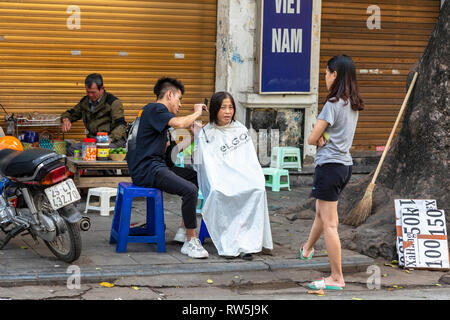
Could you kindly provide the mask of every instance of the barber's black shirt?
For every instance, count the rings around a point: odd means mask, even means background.
[[[153,186],[155,176],[161,167],[166,167],[165,158],[165,152],[168,139],[168,123],[174,116],[167,108],[164,104],[158,103],[150,103],[143,108],[136,138],[136,149],[132,150],[128,150],[127,157],[128,166],[133,183],[140,186],[151,187]]]

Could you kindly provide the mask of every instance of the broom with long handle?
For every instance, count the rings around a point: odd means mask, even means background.
[[[370,216],[372,208],[372,194],[375,186],[375,182],[392,140],[396,129],[400,120],[418,76],[418,73],[416,72],[413,78],[403,102],[394,125],[391,132],[373,177],[365,192],[364,196],[360,202],[351,210],[344,223],[349,225],[358,226],[361,224]]]

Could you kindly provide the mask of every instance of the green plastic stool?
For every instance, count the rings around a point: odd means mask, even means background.
[[[301,172],[301,160],[300,149],[295,147],[273,147],[271,155],[271,162],[270,166],[274,168],[287,169],[289,168],[296,169]]]
[[[196,213],[201,214],[201,211],[203,207],[204,203],[204,199],[202,194],[199,188],[198,193],[198,200],[196,209]]]
[[[177,154],[177,158],[175,163],[174,166],[181,167],[185,168],[184,167],[184,159],[183,152],[181,152]]]
[[[285,169],[283,169],[268,167],[270,168],[263,168],[263,172],[266,178],[265,181],[265,186],[267,187],[271,187],[273,192],[279,192],[281,187],[282,188],[286,188],[290,191],[289,175],[289,171]],[[287,179],[286,182],[281,182],[281,177],[284,177],[282,176],[286,176]]]

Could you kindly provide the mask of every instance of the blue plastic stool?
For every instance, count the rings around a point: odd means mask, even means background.
[[[201,225],[199,235],[199,239],[202,244],[204,243],[205,238],[210,238],[210,236],[206,226],[202,218]]]
[[[110,244],[117,242],[116,252],[126,252],[128,242],[139,243],[157,243],[157,252],[166,252],[165,243],[165,229],[164,218],[163,199],[161,190],[154,188],[150,188],[138,187],[131,183],[125,183],[123,182],[118,184],[118,189],[110,237]],[[147,197],[147,220],[146,227],[136,227],[130,228],[132,202],[135,197]]]

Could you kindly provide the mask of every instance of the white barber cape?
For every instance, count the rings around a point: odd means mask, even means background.
[[[213,242],[218,251],[219,255],[232,256],[237,256],[241,253],[253,253],[260,252],[262,248],[273,249],[269,218],[264,175],[256,154],[248,129],[236,120],[230,124],[222,127],[209,123],[199,132],[194,151],[194,168],[197,172],[199,187],[205,200],[202,211],[203,219]]]

